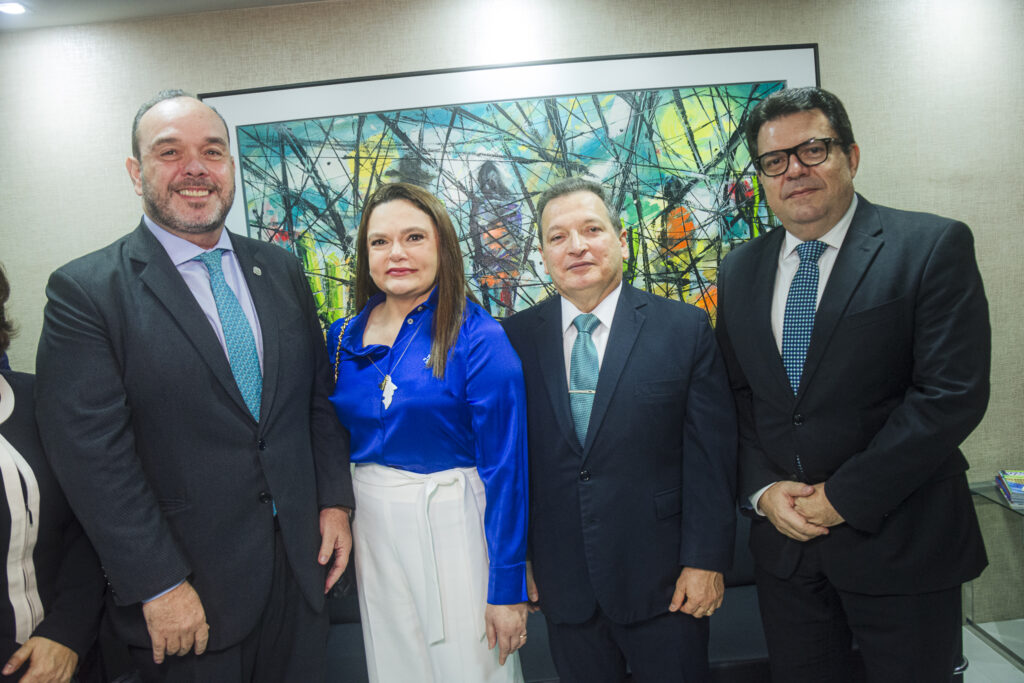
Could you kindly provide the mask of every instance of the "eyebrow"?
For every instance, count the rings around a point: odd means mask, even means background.
[[[172,144],[181,142],[181,138],[174,136],[165,136],[167,137],[158,138],[153,141],[150,146],[152,147],[156,147],[163,144]],[[205,138],[204,143],[205,145],[214,144],[224,146],[228,145],[227,141],[222,136],[212,136]]]
[[[412,232],[429,232],[429,226],[410,226],[399,229],[399,235],[403,236]],[[368,231],[367,236],[368,239],[375,237],[386,237],[387,235],[382,231]]]

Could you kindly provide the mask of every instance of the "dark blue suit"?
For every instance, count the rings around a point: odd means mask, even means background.
[[[735,524],[734,509],[736,434],[734,407],[723,365],[706,313],[692,306],[652,295],[623,284],[601,367],[585,445],[578,444],[570,413],[563,347],[560,297],[555,296],[505,321],[504,326],[521,359],[526,380],[530,466],[530,552],[542,607],[549,622],[576,624],[589,620],[598,609],[616,624],[637,624],[666,614],[682,566],[723,571],[731,565]],[[706,620],[697,626],[704,631],[703,643],[673,643],[672,648],[694,647],[687,654],[706,663]]]
[[[819,304],[799,392],[794,396],[784,370],[770,324],[772,294],[784,231],[780,228],[732,252],[720,267],[718,334],[736,397],[740,428],[740,501],[749,506],[748,496],[774,481],[825,482],[826,496],[847,523],[831,528],[830,534],[802,543],[784,536],[762,517],[753,521],[750,544],[758,567],[766,576],[788,581],[806,559],[818,567],[831,586],[849,595],[904,596],[955,589],[981,572],[987,559],[964,474],[968,464],[958,447],[982,419],[989,396],[990,334],[987,304],[975,259],[971,233],[963,223],[935,216],[888,209],[861,198]],[[873,628],[856,635],[864,651]],[[769,628],[769,638],[784,635],[789,629]]]

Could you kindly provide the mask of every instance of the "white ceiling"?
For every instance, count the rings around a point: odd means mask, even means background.
[[[302,3],[311,0],[20,0],[27,10],[26,14],[18,15],[0,14],[0,31],[14,31],[38,28],[92,23],[203,12]]]

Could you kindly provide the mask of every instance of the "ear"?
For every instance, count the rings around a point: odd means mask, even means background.
[[[134,189],[138,196],[142,196],[141,165],[139,161],[133,157],[128,157],[126,160],[126,168],[133,183]]]
[[[544,270],[545,274],[550,275],[550,272],[547,265],[545,257],[545,253],[542,245],[539,245],[536,247],[541,257]]]
[[[855,177],[859,164],[859,155],[860,157],[859,146],[855,143],[853,143],[847,155],[849,160],[850,168],[851,178]]]

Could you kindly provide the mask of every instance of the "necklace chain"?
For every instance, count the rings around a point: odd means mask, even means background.
[[[386,411],[392,402],[393,396],[398,387],[391,378],[391,374],[404,358],[416,336],[417,333],[425,318],[425,315],[419,321],[411,334],[409,339],[404,349],[396,361],[390,364],[388,373],[383,372],[373,359],[374,358],[368,356],[371,363],[378,372],[383,378],[378,386],[382,391],[382,402]]]

